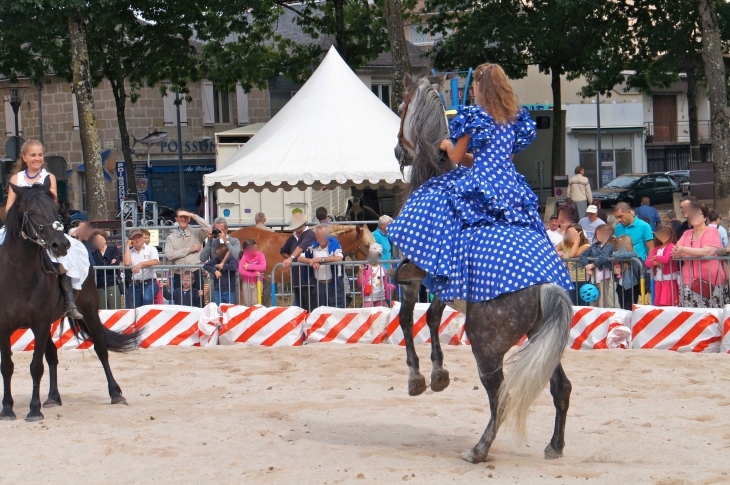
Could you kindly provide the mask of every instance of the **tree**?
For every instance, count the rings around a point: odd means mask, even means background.
[[[554,110],[552,150],[552,175],[563,174],[565,170],[562,158],[564,129],[560,113],[562,102],[561,75],[569,80],[588,75],[591,80],[583,95],[590,96],[598,92],[610,94],[610,88],[624,81],[620,73],[626,63],[626,54],[632,50],[629,37],[628,2],[596,0],[535,0],[528,2],[517,0],[426,0],[426,9],[437,14],[428,21],[431,33],[449,34],[444,41],[435,46],[433,54],[437,64],[447,68],[461,68],[478,65],[486,61],[500,64],[511,78],[525,77],[528,65],[536,65],[542,73],[550,74]]]
[[[712,126],[712,152],[715,171],[715,209],[720,213],[727,214],[730,209],[730,117],[727,110],[728,103],[727,96],[726,72],[723,55],[724,51],[722,46],[720,24],[713,0],[697,0],[702,30],[702,52],[710,102]]]
[[[392,94],[395,101],[392,106],[396,107],[399,106],[403,100],[405,73],[410,74],[411,68],[407,42],[405,36],[403,17],[403,6],[401,0],[384,0],[384,12],[387,24],[390,49],[393,61],[392,82]]]

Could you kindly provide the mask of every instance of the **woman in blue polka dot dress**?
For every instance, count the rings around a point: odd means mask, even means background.
[[[468,152],[474,156],[471,169],[463,166],[427,181],[411,195],[396,220],[388,226],[388,236],[411,261],[427,273],[424,284],[444,301],[463,300],[474,302],[491,300],[504,293],[512,292],[542,283],[554,283],[570,291],[573,287],[568,272],[549,240],[538,213],[538,199],[522,175],[516,172],[512,159],[514,154],[528,146],[536,137],[535,124],[525,109],[518,109],[515,95],[501,66],[485,63],[476,69],[474,89],[478,106],[462,106],[450,124],[452,140],[443,140],[441,147],[455,163],[470,159]]]

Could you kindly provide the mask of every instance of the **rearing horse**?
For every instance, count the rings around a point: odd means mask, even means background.
[[[35,345],[31,366],[33,385],[28,421],[42,420],[40,396],[40,383],[44,372],[43,359],[44,353],[49,366],[50,388],[44,407],[59,406],[62,402],[57,386],[57,349],[51,338],[51,323],[62,318],[63,304],[56,273],[46,252],[47,249],[57,257],[64,256],[70,247],[58,218],[58,207],[50,190],[50,179],[46,178],[44,184],[21,188],[10,184],[17,198],[7,215],[5,241],[0,251],[0,346],[1,366],[4,388],[0,420],[15,420],[11,390],[11,380],[14,369],[10,340],[11,335],[18,329],[30,328],[35,336]],[[137,348],[138,332],[120,333],[107,329],[99,319],[99,305],[94,271],[90,270],[81,290],[75,292],[77,306],[85,317],[85,321],[71,321],[71,327],[77,338],[89,338],[95,344],[95,351],[105,371],[112,404],[127,404],[120,388],[114,379],[108,361],[108,350],[125,351]]]
[[[501,424],[511,415],[515,420],[518,437],[525,437],[527,416],[530,408],[549,381],[556,412],[554,435],[545,450],[545,459],[562,457],[564,447],[564,435],[571,385],[562,368],[560,361],[567,342],[572,316],[572,308],[565,289],[550,283],[531,286],[481,302],[456,301],[447,303],[435,296],[427,312],[427,323],[431,332],[432,362],[431,388],[438,393],[449,385],[449,373],[443,366],[443,354],[440,347],[438,330],[444,308],[447,304],[466,314],[465,328],[477,363],[480,379],[489,397],[491,418],[480,440],[473,448],[462,453],[462,458],[473,463],[485,461]],[[442,77],[422,78],[414,81],[407,75],[404,83],[406,87],[396,154],[402,166],[411,164],[409,194],[431,178],[445,173],[455,167],[439,148],[441,141],[449,136],[448,125],[442,102],[437,90],[444,81]],[[413,341],[413,313],[420,285],[424,278],[423,272],[411,263],[406,262],[399,267],[396,282],[403,285],[403,297],[399,317],[406,343],[407,361],[409,368],[409,395],[418,395],[426,390],[425,378],[421,375]],[[529,342],[505,361],[504,356],[525,334]],[[503,367],[509,370],[505,377]]]

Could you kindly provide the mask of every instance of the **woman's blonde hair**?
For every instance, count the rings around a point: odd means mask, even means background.
[[[517,99],[510,85],[507,77],[503,69],[497,64],[486,63],[477,67],[474,72],[475,89],[479,92],[479,102],[483,109],[494,119],[497,124],[506,124],[514,122],[518,114]]]
[[[43,150],[43,145],[40,141],[36,140],[27,140],[22,146],[20,151],[20,155],[17,160],[14,166],[12,173],[13,175],[18,173],[27,169],[27,165],[23,158],[23,157],[32,146],[40,146]],[[44,160],[43,168],[48,169]]]

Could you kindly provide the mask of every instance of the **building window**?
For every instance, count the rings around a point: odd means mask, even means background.
[[[443,35],[441,33],[435,34],[431,34],[422,30],[428,28],[427,24],[418,24],[414,25],[409,25],[409,40],[412,44],[417,45],[432,45],[443,38]]]
[[[616,177],[633,172],[633,157],[632,150],[628,149],[601,149],[602,163],[602,173],[601,186],[604,186]],[[581,167],[585,168],[585,175],[590,181],[592,189],[595,190],[598,185],[598,181],[596,159],[596,150],[581,150],[579,157]]]
[[[269,96],[271,117],[273,118],[299,90],[302,85],[294,83],[290,80],[280,76],[269,80]]]
[[[215,124],[226,124],[230,123],[229,94],[227,90],[219,90],[214,88],[214,106]]]
[[[374,83],[371,87],[373,93],[385,103],[388,107],[392,109],[391,102],[391,85],[383,83]]]

